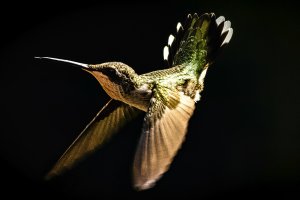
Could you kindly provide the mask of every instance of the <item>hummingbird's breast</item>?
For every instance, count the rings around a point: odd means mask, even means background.
[[[135,88],[128,93],[124,93],[124,102],[137,108],[146,112],[148,111],[149,103],[150,103],[150,99],[152,95],[152,91],[150,88],[149,84],[143,84],[140,86]]]

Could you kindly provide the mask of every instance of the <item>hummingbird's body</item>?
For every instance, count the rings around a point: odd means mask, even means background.
[[[211,13],[200,16],[196,14],[188,16],[184,27],[178,22],[176,37],[170,35],[168,43],[163,52],[164,59],[170,68],[155,71],[139,75],[129,66],[120,62],[110,62],[99,64],[85,64],[67,60],[48,57],[38,57],[67,62],[80,66],[85,70],[92,74],[98,81],[111,99],[98,113],[61,157],[49,173],[48,178],[61,173],[98,148],[114,133],[118,132],[120,128],[139,113],[146,112],[141,136],[134,161],[133,172],[134,187],[141,190],[151,188],[155,183],[168,168],[181,145],[187,131],[188,122],[194,111],[196,102],[200,100],[200,93],[203,89],[206,72],[209,66],[223,47],[229,43],[233,33],[230,22],[223,17],[215,18],[215,14]]]

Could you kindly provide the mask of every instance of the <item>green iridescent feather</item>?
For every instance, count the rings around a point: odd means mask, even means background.
[[[211,19],[208,15],[209,14],[205,14],[200,17],[198,15],[188,16],[188,20],[192,20],[185,25],[190,27],[185,27],[186,29],[177,51],[174,57],[173,65],[185,65],[192,68],[199,73],[205,65],[207,61],[206,57],[208,48],[207,45],[207,34],[209,26]]]

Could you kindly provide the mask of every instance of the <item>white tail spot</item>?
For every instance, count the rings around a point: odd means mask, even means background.
[[[201,73],[199,77],[199,83],[202,84],[204,83],[204,79],[206,75],[207,69],[209,68],[205,68]]]
[[[229,41],[230,41],[233,34],[233,30],[234,29],[230,28],[228,29],[228,33],[226,37],[221,45],[222,46],[225,44],[229,43]]]
[[[164,60],[168,60],[169,53],[169,49],[168,46],[165,46],[163,50],[163,56]]]
[[[226,21],[225,20],[224,25],[221,35],[222,34],[226,31],[231,27],[231,22],[230,21]]]
[[[183,28],[180,22],[178,22],[176,28],[176,29],[178,33],[180,29],[184,29]]]
[[[171,34],[168,39],[168,45],[171,46],[174,41],[175,37]]]
[[[224,16],[221,16],[217,18],[216,21],[217,25],[220,25],[224,20],[225,22],[225,20]]]

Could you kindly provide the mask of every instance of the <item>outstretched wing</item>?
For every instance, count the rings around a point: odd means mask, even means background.
[[[161,177],[163,173],[167,171],[173,159],[181,145],[185,137],[187,130],[188,122],[193,113],[195,106],[195,102],[190,97],[176,91],[161,87],[156,89],[150,101],[149,109],[144,119],[142,134],[135,155],[133,172],[134,186],[140,190],[147,189],[153,187],[156,181]]]
[[[206,13],[199,17],[196,13],[193,15],[189,14],[183,26],[179,21],[176,28],[176,33],[174,37],[171,33],[168,39],[168,45],[164,47],[163,54],[165,61],[169,67],[185,64],[198,64],[200,68],[214,61],[214,60],[224,46],[228,44],[232,36],[233,32],[230,21],[225,21],[225,18],[222,16],[216,19],[215,14],[210,12],[210,14]]]
[[[73,166],[78,162],[93,152],[98,148],[105,142],[115,133],[129,121],[134,118],[137,114],[141,112],[137,109],[121,102],[111,99],[98,113],[96,116],[87,126],[65,152],[47,175],[46,180],[54,176],[62,173]]]

